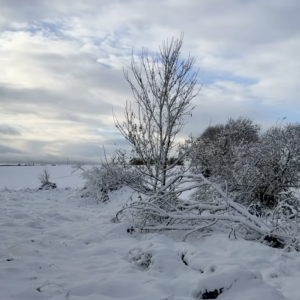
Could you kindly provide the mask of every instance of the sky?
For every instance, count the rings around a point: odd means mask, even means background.
[[[187,124],[178,137],[181,141],[190,134],[198,135],[209,125],[223,124],[230,117],[248,117],[266,127],[274,124],[285,117],[287,122],[297,122],[300,111],[300,33],[300,0],[278,0],[147,0],[51,0],[0,0],[0,163],[38,163],[53,162],[60,163],[73,162],[98,163],[103,157],[103,145],[110,156],[116,148],[129,149],[127,143],[115,127],[111,111],[122,121],[126,101],[134,101],[131,91],[123,75],[123,68],[128,69],[132,51],[138,55],[143,47],[155,54],[164,40],[184,34],[184,44],[182,50],[182,59],[186,59],[189,53],[196,58],[195,66],[199,67],[198,84],[202,91],[192,102],[196,106],[191,118],[186,119]]]

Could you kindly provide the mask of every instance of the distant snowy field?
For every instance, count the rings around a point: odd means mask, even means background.
[[[45,169],[49,170],[50,176],[50,181],[56,183],[58,187],[70,187],[75,188],[82,187],[83,181],[80,175],[80,170],[73,173],[74,169],[69,165],[59,165],[55,166],[0,166],[0,189],[6,188],[11,189],[15,189],[36,188],[40,186],[38,175]]]
[[[110,194],[110,203],[97,205],[92,199],[81,199],[78,189],[84,185],[79,173],[73,174],[70,166],[52,166],[48,168],[52,181],[58,184],[58,189],[49,191],[36,191],[39,184],[37,176],[45,167],[0,167],[0,299],[37,300],[115,300],[181,300],[204,299],[239,300],[300,300],[300,254],[295,252],[289,253],[257,243],[231,238],[223,234],[218,234],[200,239],[190,236],[185,243],[180,242],[183,232],[170,232],[166,235],[154,233],[143,234],[136,232],[130,233],[126,231],[131,227],[130,220],[126,223],[116,224],[111,221],[115,214],[133,193],[128,187]]]

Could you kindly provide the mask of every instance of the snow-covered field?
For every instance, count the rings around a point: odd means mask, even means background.
[[[69,165],[51,166],[0,166],[0,189],[6,188],[11,189],[15,189],[36,188],[40,186],[40,182],[38,176],[44,169],[48,170],[50,174],[50,181],[57,183],[58,187],[68,187],[77,188],[83,186],[83,181],[80,176],[80,171],[72,172],[75,170]]]
[[[78,174],[71,174],[72,168],[65,166],[48,167],[52,181],[57,183],[58,189],[50,191],[39,191],[27,189],[39,187],[38,174],[44,167],[0,167],[0,299],[41,300],[39,299],[100,300],[124,299],[129,300],[164,300],[213,299],[221,292],[216,299],[231,300],[300,300],[299,284],[300,280],[300,254],[295,252],[289,253],[257,243],[231,238],[226,235],[220,234],[193,240],[191,236],[184,244],[180,239],[183,233],[173,232],[166,235],[154,233],[142,234],[136,232],[130,233],[130,223],[117,224],[111,221],[115,214],[128,199],[132,192],[128,187],[110,194],[110,203],[97,205],[90,199],[80,199],[77,188],[81,187],[83,183]]]

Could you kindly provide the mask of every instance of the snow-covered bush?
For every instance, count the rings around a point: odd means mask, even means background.
[[[81,177],[85,180],[85,184],[82,190],[81,195],[83,197],[91,197],[97,200],[97,202],[105,202],[109,200],[108,192],[110,191],[119,189],[122,185],[122,182],[118,180],[114,175],[105,168],[101,165],[102,166],[94,166],[88,170],[84,170]],[[117,171],[114,167],[109,171]]]
[[[109,197],[108,192],[113,191],[120,189],[123,185],[128,185],[129,182],[134,181],[138,182],[139,179],[132,170],[126,169],[113,161],[108,162],[107,160],[98,166],[94,166],[90,169],[85,169],[81,166],[75,166],[76,169],[80,168],[82,171],[82,177],[85,181],[85,185],[81,191],[81,196],[94,198],[98,202],[104,202],[109,201]]]
[[[278,205],[281,201],[282,195],[287,193],[291,187],[299,187],[300,177],[300,124],[287,124],[269,128],[265,133],[261,135],[259,146],[252,152],[256,162],[255,166],[255,170],[258,176],[253,171],[251,180],[256,186],[256,197],[263,203],[270,207]]]
[[[275,208],[280,202],[283,194],[287,192],[290,188],[299,186],[300,178],[300,124],[282,124],[272,127],[263,133],[260,133],[260,127],[248,119],[239,118],[235,120],[231,118],[226,124],[208,128],[199,138],[189,138],[183,147],[191,149],[189,157],[195,174],[200,173],[212,181],[220,185],[230,193],[234,193],[236,201],[246,206],[253,205],[263,208]],[[201,189],[198,194],[203,192]]]
[[[107,179],[105,170],[99,166],[95,166],[91,168],[93,169],[88,170],[84,170],[82,174],[82,178],[85,180],[85,184],[81,192],[81,197],[90,197],[94,198],[97,202],[105,202],[109,200],[108,193],[108,185],[109,183]]]
[[[137,248],[139,249],[134,249],[129,252],[129,256],[128,258],[129,262],[135,263],[137,265],[141,267],[146,270],[147,269],[148,269],[151,263],[151,259],[152,257],[151,253],[146,253],[141,250],[143,249]]]

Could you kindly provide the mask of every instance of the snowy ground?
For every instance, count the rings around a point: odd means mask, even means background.
[[[71,173],[66,171],[64,176],[57,176],[55,181],[60,188],[52,191],[12,190],[13,186],[24,188],[23,183],[16,181],[17,175],[11,177],[10,182],[8,174],[1,174],[0,178],[6,178],[6,186],[11,188],[0,191],[0,299],[38,300],[42,299],[97,300],[110,300],[114,299],[131,300],[163,300],[213,299],[205,296],[221,293],[216,299],[231,300],[277,300],[281,299],[300,300],[299,286],[300,274],[300,255],[296,253],[288,253],[253,242],[231,239],[221,234],[196,240],[189,239],[184,243],[180,242],[181,233],[172,233],[168,236],[157,234],[143,234],[126,232],[131,227],[129,223],[116,224],[110,221],[132,193],[127,187],[110,195],[111,203],[98,205],[87,199],[82,202],[76,189],[66,187],[66,176]],[[73,187],[80,186],[78,176],[68,180]],[[35,174],[32,169],[26,173],[26,181]],[[19,173],[20,167],[9,167],[11,175],[14,169]],[[4,172],[4,167],[0,167],[0,173]]]
[[[73,172],[74,170],[70,165],[52,166],[0,166],[0,190],[4,188],[14,189],[36,188],[41,184],[37,176],[45,169],[50,172],[50,181],[56,183],[57,183],[58,187],[68,187],[77,188],[83,186],[83,181],[80,176],[80,171]]]

